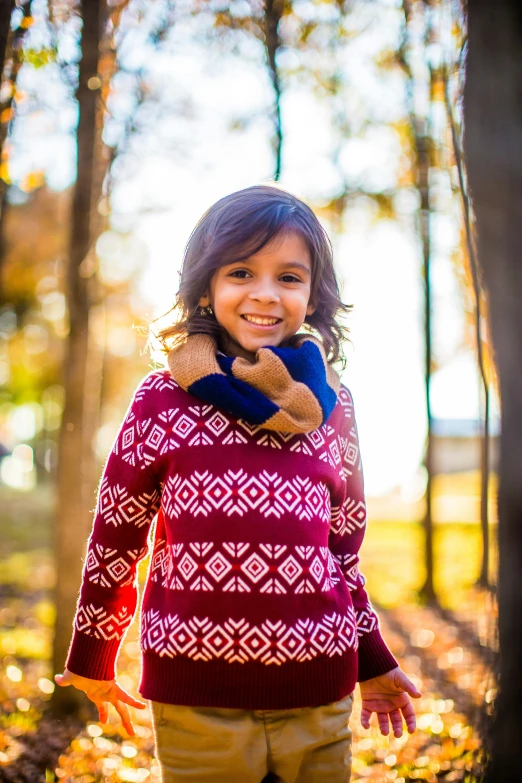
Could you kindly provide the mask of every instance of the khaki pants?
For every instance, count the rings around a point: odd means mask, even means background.
[[[163,783],[260,783],[267,773],[272,773],[270,779],[282,783],[349,783],[351,770],[351,732],[348,723],[353,704],[353,693],[339,701],[324,706],[281,710],[250,710],[179,706],[150,701],[156,744],[156,756],[161,766]]]

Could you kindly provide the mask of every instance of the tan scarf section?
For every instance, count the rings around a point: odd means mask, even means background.
[[[234,377],[248,384],[270,399],[280,410],[261,425],[263,428],[294,433],[307,432],[318,428],[322,424],[323,412],[317,398],[306,384],[293,380],[282,360],[268,348],[260,348],[256,353],[256,360],[252,363],[241,357],[235,357],[232,368]],[[189,335],[183,343],[168,353],[168,364],[172,377],[184,389],[188,391],[192,384],[209,375],[226,375],[219,366],[216,356],[218,350],[215,338],[211,335],[198,333]],[[296,343],[296,347],[306,340],[312,341],[319,349],[323,362],[327,382],[337,395],[340,388],[340,378],[333,368],[328,364],[322,342],[314,336],[298,332],[299,339]]]

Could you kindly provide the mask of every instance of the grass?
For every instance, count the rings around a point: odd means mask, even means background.
[[[361,569],[367,580],[367,586],[370,596],[383,606],[392,608],[406,602],[417,602],[418,593],[426,578],[424,563],[424,534],[421,523],[378,521],[369,523],[361,554]],[[463,597],[475,583],[479,575],[482,549],[480,525],[472,523],[445,523],[434,525],[434,540],[435,588],[442,606],[452,609],[459,605]],[[494,542],[496,527],[491,525],[491,537]]]
[[[27,493],[11,489],[4,486],[0,487],[0,528],[2,532],[0,539],[0,558],[4,558],[14,553],[30,552],[40,549],[48,549],[52,548],[53,520],[53,513],[55,500],[54,489],[50,484],[44,484]]]

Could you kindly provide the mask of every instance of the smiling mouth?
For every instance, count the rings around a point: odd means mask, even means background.
[[[241,315],[241,318],[251,325],[257,327],[264,329],[269,329],[274,327],[278,325],[282,320],[281,318],[273,319],[264,319],[258,318],[254,319],[246,316],[247,315]]]

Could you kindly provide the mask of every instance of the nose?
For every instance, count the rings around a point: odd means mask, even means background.
[[[249,293],[249,298],[255,301],[266,303],[275,302],[279,301],[279,297],[274,282],[270,280],[259,280],[254,287]]]

